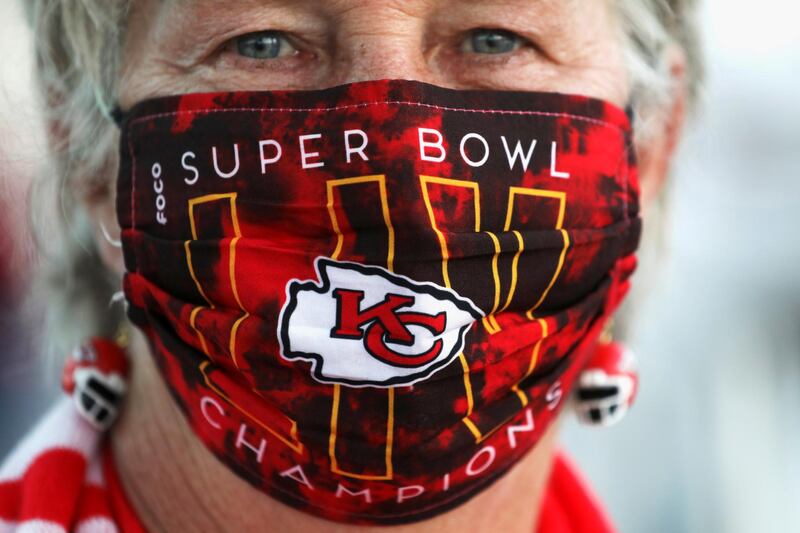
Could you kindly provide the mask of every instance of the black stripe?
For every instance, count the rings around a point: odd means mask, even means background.
[[[601,387],[581,388],[578,391],[578,396],[580,400],[590,400],[605,399],[617,395],[620,389],[616,386],[605,386]]]
[[[116,403],[118,397],[117,394],[107,387],[93,376],[88,378],[87,387],[95,392],[105,400],[109,403],[114,404]]]

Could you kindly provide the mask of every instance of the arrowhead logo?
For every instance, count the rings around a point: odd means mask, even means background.
[[[412,384],[425,379],[451,362],[463,349],[465,335],[473,323],[484,315],[472,302],[451,290],[432,283],[420,283],[377,266],[371,266],[319,257],[314,263],[319,282],[292,280],[286,286],[287,298],[280,316],[278,333],[282,357],[288,360],[306,360],[311,362],[311,376],[319,382],[330,384],[337,383],[355,387],[365,386],[384,387]]]

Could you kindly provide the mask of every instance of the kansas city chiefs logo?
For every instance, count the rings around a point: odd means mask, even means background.
[[[484,315],[470,300],[449,289],[431,283],[420,283],[382,268],[319,257],[314,263],[320,282],[293,280],[287,284],[287,299],[280,316],[279,335],[282,356],[288,360],[311,360],[311,375],[322,383],[338,383],[350,386],[370,386],[385,387],[411,384],[425,379],[452,361],[463,348],[465,335],[473,323]]]

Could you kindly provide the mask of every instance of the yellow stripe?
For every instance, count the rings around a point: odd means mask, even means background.
[[[240,309],[244,314],[236,320],[230,331],[229,350],[231,358],[235,366],[239,368],[235,347],[236,343],[236,335],[241,324],[250,315],[243,305],[238,292],[235,273],[236,253],[236,246],[241,237],[241,233],[236,203],[237,193],[231,193],[211,194],[195,198],[189,200],[189,215],[192,239],[197,241],[198,237],[194,213],[195,205],[226,199],[230,202],[231,216],[231,222],[233,227],[234,235],[229,244],[229,276],[232,292],[235,300]],[[195,274],[192,264],[191,258],[190,241],[185,241],[185,247],[190,273],[200,293],[212,309],[216,308],[205,294]],[[201,333],[194,325],[194,319],[189,322],[200,338],[202,344],[208,355],[206,342]]]
[[[511,416],[485,433],[482,433],[476,425],[470,419],[466,418],[462,419],[463,422],[474,436],[476,444],[480,443],[489,437],[499,429],[503,427],[507,421],[515,415],[511,415]]]
[[[533,312],[544,300],[558,277],[563,266],[565,256],[569,243],[569,237],[566,231],[562,229],[565,214],[566,198],[566,193],[562,192],[516,187],[510,187],[504,231],[509,231],[512,223],[514,204],[515,194],[559,199],[559,210],[555,229],[560,230],[565,243],[561,253],[555,273],[548,286],[535,306],[527,313],[529,318],[533,321]],[[461,420],[473,435],[478,443],[484,440],[504,425],[507,421],[503,421],[484,435],[470,418],[474,408],[471,385],[469,378],[469,368],[464,356],[460,353],[464,375],[463,375],[468,404],[467,415]],[[497,254],[499,247],[499,240],[492,234],[488,232],[495,244],[496,252],[492,262],[493,273],[496,287],[495,303],[491,314],[484,318],[484,324],[491,333],[499,332],[500,328],[494,315],[498,306],[499,290],[499,276],[497,264]],[[518,265],[521,254],[524,250],[524,241],[520,231],[513,230],[519,246],[517,251],[512,261],[512,277],[508,295],[501,311],[507,309],[513,300],[518,280]],[[535,345],[532,352],[527,371],[520,382],[532,372],[538,362],[540,348],[542,342],[547,335],[547,322],[543,319],[538,319],[542,332],[542,337]],[[527,395],[518,387],[519,382],[511,387],[512,391],[516,394],[523,408],[527,406],[529,402]],[[432,212],[427,198],[425,198],[431,218],[433,224]],[[423,197],[428,195],[423,187]]]
[[[385,181],[385,176],[381,175],[379,182],[379,188],[381,199],[382,209],[384,221],[387,227],[388,239],[387,269],[392,272],[394,271],[393,265],[394,257],[395,236],[393,227],[391,222],[388,204],[388,198]]]
[[[191,252],[190,247],[191,240],[186,240],[184,243],[184,247],[187,260],[188,270],[189,268],[190,275],[194,282],[198,291],[203,298],[209,305],[212,309],[214,306],[204,292],[200,283],[197,277],[193,268]],[[196,236],[192,239],[196,241]]]
[[[184,247],[189,273],[198,291],[202,297],[207,303],[210,309],[216,308],[204,291],[193,267],[190,242],[198,240],[197,229],[194,214],[194,206],[198,204],[225,199],[230,199],[233,218],[234,230],[238,237],[239,231],[238,222],[235,216],[235,203],[236,193],[225,193],[223,194],[212,194],[190,199],[189,198],[188,205],[189,217],[192,239],[184,241]],[[190,318],[190,325],[197,335],[199,339],[202,349],[206,356],[210,357],[210,355],[206,341],[203,335],[196,326],[196,318],[200,310],[204,307],[198,306],[193,309]],[[235,292],[235,281],[232,279],[234,290]]]
[[[507,232],[510,228],[513,215],[514,205],[514,199],[516,195],[522,195],[557,199],[559,202],[559,209],[555,226],[555,229],[561,232],[564,244],[561,252],[556,270],[547,287],[535,305],[526,312],[527,317],[533,321],[533,312],[543,303],[556,281],[563,267],[566,252],[569,246],[569,237],[567,231],[562,229],[565,216],[566,206],[566,193],[561,191],[550,191],[539,189],[516,187],[510,188],[506,219],[504,228]],[[512,278],[516,281],[518,259],[523,249],[523,241],[521,235],[515,231],[520,245],[520,249],[515,256],[512,266]],[[509,294],[509,297],[503,310],[510,304],[513,294]]]
[[[520,401],[523,408],[527,406],[529,402],[528,398],[524,391],[519,389],[519,383],[530,375],[535,368],[538,362],[541,344],[548,335],[548,327],[546,319],[537,319],[542,332],[541,337],[534,346],[526,373],[518,382],[510,388],[516,394]],[[468,384],[466,370],[465,366],[465,385],[468,391],[468,414],[462,420],[476,439],[476,443],[480,443],[487,438],[506,423],[508,419],[503,421],[488,432],[483,434],[475,424],[469,418],[472,412],[472,407],[471,388]],[[462,365],[467,365],[464,359],[462,360]]]
[[[528,402],[527,396],[523,391],[519,389],[519,383],[530,375],[535,368],[538,362],[541,344],[548,335],[548,326],[546,320],[541,318],[537,320],[541,329],[541,337],[534,346],[527,370],[523,377],[514,385],[512,386],[512,390],[517,394],[521,401],[523,407],[527,406]]]
[[[563,247],[559,259],[556,271],[551,280],[548,286],[541,296],[537,303],[532,308],[527,311],[527,317],[531,320],[533,320],[533,313],[544,301],[559,276],[564,264],[566,254],[570,244],[569,236],[567,231],[561,228],[561,232],[563,241]]]
[[[448,288],[451,288],[451,284],[448,271],[449,253],[446,241],[444,235],[438,227],[430,200],[428,189],[428,183],[434,183],[449,186],[472,189],[474,193],[473,197],[475,217],[474,231],[479,233],[481,220],[480,215],[480,193],[477,183],[465,181],[424,175],[419,175],[423,199],[427,210],[431,226],[438,238],[442,252],[442,272],[444,285]]]
[[[511,276],[511,283],[507,299],[500,311],[504,311],[508,308],[512,301],[515,293],[518,275],[518,264],[520,256],[524,249],[524,242],[521,233],[515,229],[513,233],[516,237],[519,245],[518,250],[514,256],[512,261]]]
[[[427,190],[427,186],[422,187],[423,200],[426,206],[431,226],[438,238],[442,255],[442,273],[444,285],[449,288],[451,287],[447,265],[449,257],[449,254],[445,238],[443,234],[439,229],[436,223],[435,218]]]
[[[236,336],[241,323],[251,315],[245,308],[239,296],[236,280],[235,271],[236,247],[241,236],[235,200],[235,194],[231,199],[231,211],[235,237],[231,240],[229,250],[229,274],[233,295],[239,307],[244,313],[234,324],[231,329],[229,349],[234,365],[239,368],[236,352]]]
[[[554,229],[561,230],[564,239],[568,242],[568,236],[562,228],[565,215],[566,201],[566,192],[539,189],[519,187],[510,187],[504,231],[509,231],[512,223],[515,196],[518,195],[551,198],[559,200],[559,211]],[[517,279],[518,260],[524,248],[524,243],[521,235],[518,231],[514,231],[520,246],[512,262],[512,286],[508,297],[502,310],[506,309],[511,303],[515,290]],[[555,282],[562,268],[567,245],[564,246],[557,269],[548,286],[536,304],[525,313],[529,319],[533,320],[533,311],[541,305]]]
[[[327,181],[327,207],[334,231],[337,236],[337,245],[332,255],[331,256],[335,261],[340,255],[343,243],[343,235],[340,230],[334,208],[333,185],[331,181]]]
[[[338,471],[338,466],[335,454],[335,444],[337,432],[338,415],[340,395],[340,386],[338,383],[334,383],[333,388],[333,395],[331,416],[330,423],[331,428],[329,438],[329,455],[332,471]]]
[[[388,241],[387,270],[393,271],[395,240],[395,234],[390,217],[385,179],[385,175],[371,175],[327,181],[327,207],[333,229],[337,236],[337,245],[331,257],[335,260],[339,258],[343,247],[344,236],[340,228],[334,205],[333,187],[373,182],[378,182],[383,217],[387,230]],[[332,472],[354,478],[368,480],[388,480],[393,478],[392,454],[394,425],[394,387],[388,388],[388,406],[385,457],[386,475],[370,475],[353,473],[344,471],[339,468],[335,453],[335,447],[338,428],[338,417],[340,405],[340,384],[334,384],[329,440],[329,455]]]
[[[385,179],[385,175],[367,175],[355,177],[330,180],[326,183],[327,193],[327,207],[334,231],[337,236],[337,245],[332,255],[332,259],[338,259],[342,249],[344,237],[341,231],[335,211],[333,189],[336,187],[373,182],[378,183],[383,218],[387,229],[388,239],[387,270],[393,271],[395,236],[394,228],[391,221],[388,203],[388,197]]]
[[[465,416],[462,420],[467,427],[476,439],[476,442],[480,442],[482,439],[482,435],[480,431],[470,419]]]
[[[498,308],[500,301],[500,292],[501,288],[498,267],[498,260],[501,249],[499,240],[494,233],[487,231],[485,233],[490,237],[493,242],[495,250],[492,260],[492,272],[494,284],[494,300],[491,312],[484,319],[484,325],[491,334],[497,333],[501,329],[494,315]]]
[[[386,474],[388,478],[392,478],[393,474],[392,459],[393,438],[394,418],[394,408],[395,390],[393,386],[388,389],[388,414],[386,446],[385,451]]]
[[[566,193],[561,191],[553,191],[533,188],[517,187],[510,187],[507,208],[507,214],[504,227],[506,232],[510,229],[515,196],[519,195],[558,199],[560,202],[559,213],[556,224],[556,229],[561,229],[565,213]]]
[[[239,366],[235,349],[236,338],[238,330],[242,322],[250,316],[250,313],[244,312],[246,313],[236,320],[231,329],[229,346],[229,350],[231,355],[232,361],[238,370]]]
[[[200,310],[204,308],[198,306],[193,309],[190,315],[190,324],[191,328],[195,331],[199,339],[203,353],[210,358],[209,351],[204,337],[196,326],[196,317]]]
[[[532,373],[536,366],[538,362],[539,354],[541,345],[543,341],[548,335],[548,325],[545,319],[540,318],[537,321],[539,324],[542,332],[541,337],[537,342],[534,347],[528,369],[523,378],[524,379]]]
[[[338,416],[340,401],[340,384],[334,384],[332,409],[331,416],[331,428],[329,438],[329,455],[331,466],[331,471],[337,474],[357,479],[368,480],[388,480],[393,478],[392,455],[394,416],[394,387],[388,389],[388,408],[386,442],[385,451],[385,463],[386,473],[382,475],[375,475],[359,474],[345,471],[339,468],[335,452],[336,437],[338,429]]]
[[[520,400],[521,403],[523,408],[526,407],[528,403],[528,399],[524,392],[520,390],[516,384],[511,387],[511,388],[517,395]]]
[[[463,371],[463,376],[465,385],[467,400],[467,417],[472,414],[474,405],[471,384],[469,380],[469,367],[463,352],[459,354],[459,357]]]
[[[260,426],[297,453],[302,453],[303,449],[303,444],[297,440],[293,443],[284,437],[278,432],[267,425],[248,411],[235,402],[223,391],[219,388],[210,380],[206,372],[206,368],[211,361],[203,361],[199,368],[203,374],[206,385],[217,393],[221,397],[239,411]],[[291,436],[296,439],[297,431],[296,421],[286,417],[292,424],[290,432]]]
[[[463,371],[463,377],[467,402],[467,414],[462,418],[462,422],[464,423],[475,438],[476,442],[480,442],[482,436],[480,431],[475,424],[471,421],[470,417],[473,411],[474,406],[474,402],[471,384],[469,378],[469,365],[462,351],[459,356]]]

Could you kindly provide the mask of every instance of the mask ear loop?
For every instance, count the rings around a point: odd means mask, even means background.
[[[114,248],[122,248],[121,240],[112,238],[107,229],[102,221],[99,222],[104,239]],[[125,296],[124,291],[121,290],[113,293],[109,301],[108,306],[110,308],[114,305],[123,302],[127,311],[127,303],[125,300]]]
[[[126,114],[117,103],[108,113],[108,118],[112,120],[117,127],[121,129],[126,118]],[[113,292],[109,300],[108,307],[110,308],[115,305],[121,303],[127,313],[129,305],[125,295],[124,290]],[[100,221],[100,227],[104,238],[114,248],[122,248],[122,244],[121,239],[113,239],[102,221]],[[117,335],[117,342],[123,347],[127,346],[128,340],[127,330],[121,325],[120,330]]]
[[[100,221],[100,227],[104,238],[112,247],[117,248],[122,248],[122,244],[121,240],[115,239],[111,236],[107,229],[102,221]]]
[[[108,308],[110,308],[117,304],[122,303],[127,312],[128,307],[128,303],[124,291],[120,290],[121,291],[114,292],[109,299]]]

